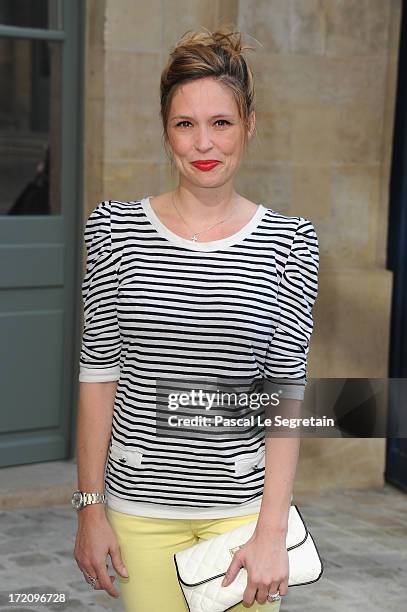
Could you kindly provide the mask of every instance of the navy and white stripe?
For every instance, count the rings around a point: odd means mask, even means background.
[[[237,470],[238,462],[258,458],[264,445],[258,436],[243,435],[239,429],[235,435],[192,435],[191,439],[173,436],[170,428],[157,430],[157,419],[162,423],[160,409],[156,403],[156,382],[162,378],[209,377],[222,381],[236,378],[264,383],[264,392],[283,390],[282,397],[302,399],[307,379],[306,365],[313,325],[312,310],[318,291],[319,252],[317,235],[311,222],[304,217],[286,216],[261,205],[251,222],[234,236],[218,241],[197,243],[178,237],[163,226],[155,215],[148,198],[136,201],[103,201],[98,204],[87,220],[84,235],[87,252],[87,266],[83,284],[84,323],[79,380],[83,382],[118,380],[105,482],[109,493],[123,500],[186,509],[236,506],[261,498],[264,482],[264,469]]]

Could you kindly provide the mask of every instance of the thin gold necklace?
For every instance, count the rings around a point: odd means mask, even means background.
[[[226,221],[234,214],[237,204],[234,205],[232,212],[229,216],[222,220],[204,229],[199,232],[194,232],[193,230],[183,217],[177,207],[175,203],[174,197],[174,193],[172,193],[172,202],[180,217],[187,227],[192,231],[193,231],[193,234],[191,238],[192,241],[198,241],[198,237],[203,233],[208,231],[214,227]]]

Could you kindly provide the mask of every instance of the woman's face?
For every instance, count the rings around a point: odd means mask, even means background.
[[[224,85],[215,81],[211,76],[180,85],[173,96],[167,124],[168,139],[176,166],[181,174],[181,180],[185,179],[199,187],[213,187],[220,186],[231,180],[239,167],[244,151],[244,128],[233,93]],[[200,160],[218,160],[220,163],[210,170],[202,170],[191,164]],[[252,112],[252,126],[253,130],[255,117]]]

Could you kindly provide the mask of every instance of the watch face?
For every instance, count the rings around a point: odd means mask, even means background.
[[[72,504],[73,508],[77,510],[81,508],[83,505],[83,500],[82,493],[79,491],[75,491],[72,496]]]

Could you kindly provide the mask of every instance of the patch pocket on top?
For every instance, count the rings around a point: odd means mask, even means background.
[[[235,460],[235,475],[242,475],[261,470],[265,465],[265,449],[263,446],[253,457],[237,458]]]
[[[116,442],[112,442],[110,450],[110,458],[124,466],[129,465],[133,467],[138,467],[141,465],[143,454],[142,452],[138,450],[130,449]]]

